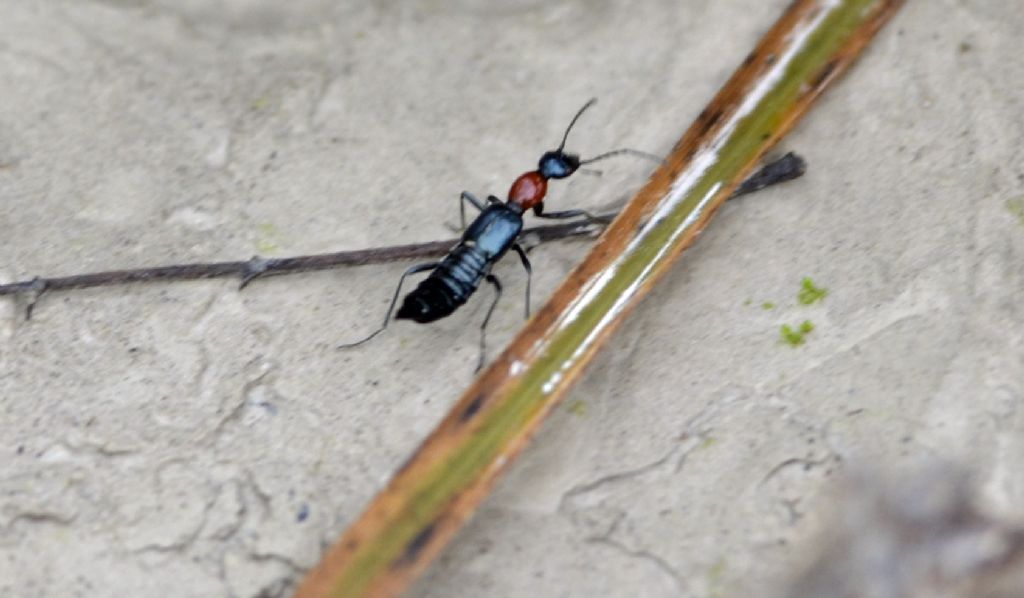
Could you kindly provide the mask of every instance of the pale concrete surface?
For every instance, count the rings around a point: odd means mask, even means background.
[[[911,2],[846,77],[784,144],[809,158],[805,179],[725,207],[699,243],[633,316],[494,496],[412,596],[752,596],[808,559],[799,545],[813,533],[831,481],[853,460],[906,469],[926,455],[959,460],[974,468],[991,503],[1011,515],[1024,515],[1024,165],[1024,41],[1020,0]],[[783,0],[616,2],[375,2],[235,0],[1,1],[0,9],[0,272],[7,280],[129,266],[297,254],[448,237],[461,190],[499,194],[556,141],[572,112],[592,95],[601,99],[571,138],[570,147],[588,155],[623,145],[665,153],[787,3]],[[286,594],[470,382],[484,300],[429,328],[403,323],[358,351],[333,350],[375,326],[405,263],[265,280],[239,294],[234,281],[129,286],[47,296],[27,323],[10,300],[0,303],[0,596],[272,596]],[[552,184],[550,207],[597,207],[626,196],[642,182],[650,165],[624,159],[604,164],[605,176]],[[586,251],[586,241],[535,250],[535,298],[544,298]],[[491,335],[496,349],[520,326],[523,276],[513,259],[498,267],[508,290]],[[807,319],[817,325],[804,347],[781,345],[778,327]],[[825,302],[805,308],[795,298],[805,275],[830,290]]]

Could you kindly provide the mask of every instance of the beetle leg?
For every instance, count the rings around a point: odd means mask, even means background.
[[[561,220],[579,217],[582,217],[589,222],[602,225],[608,224],[613,216],[597,216],[585,210],[579,209],[568,210],[553,212],[544,212],[543,207],[543,201],[533,207],[533,214],[539,218]]]
[[[512,249],[517,253],[527,274],[527,278],[525,298],[525,318],[529,319],[530,315],[531,281],[532,281],[532,267],[525,251],[518,243],[512,244]]]
[[[472,204],[477,209],[482,212],[485,208],[483,203],[471,193],[467,191],[463,191],[460,196],[460,216],[461,230],[465,230],[466,226],[465,205],[468,202]]]
[[[404,281],[409,275],[436,268],[441,263],[437,262],[417,264],[411,267],[402,275],[397,286],[385,316],[383,324],[375,331],[368,336],[358,341],[350,343],[345,343],[338,346],[339,349],[355,347],[369,341],[383,331],[387,326],[390,320],[392,312],[400,295],[401,289]]]
[[[494,286],[496,294],[494,299],[488,310],[480,328],[480,349],[479,360],[475,371],[479,371],[484,366],[486,359],[486,328],[491,317],[501,297],[502,291],[502,286],[498,278],[492,274],[488,274],[485,279]]]

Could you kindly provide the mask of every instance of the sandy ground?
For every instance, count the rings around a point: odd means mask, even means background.
[[[1024,14],[1018,0],[913,0],[783,146],[806,155],[811,169],[800,181],[725,206],[701,240],[626,324],[492,498],[411,596],[754,596],[807,559],[808,542],[829,506],[831,482],[854,462],[907,471],[931,456],[969,464],[993,509],[1024,517],[1024,271]],[[460,190],[499,194],[557,140],[572,113],[590,96],[601,99],[572,136],[569,148],[590,155],[623,145],[665,153],[787,3],[783,0],[496,2],[479,0],[354,3],[253,0],[1,0],[0,15],[0,273],[6,280],[122,267],[311,253],[450,237]],[[0,590],[3,596],[274,596],[286,593],[445,412],[471,379],[484,300],[429,328],[403,322],[358,351],[333,349],[375,326],[406,262],[259,281],[240,294],[235,281],[140,285],[44,296],[30,322],[11,299],[0,302]],[[650,165],[625,159],[604,164],[605,175],[553,184],[550,208],[598,207],[623,198],[643,182]],[[540,302],[587,251],[587,241],[546,245],[533,252],[535,298]],[[492,330],[495,349],[520,327],[524,276],[513,259],[497,268],[508,290]],[[796,300],[804,276],[829,289],[825,301],[805,307]],[[815,323],[804,346],[780,343],[781,324]]]

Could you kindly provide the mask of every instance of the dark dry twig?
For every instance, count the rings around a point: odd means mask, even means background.
[[[240,276],[242,289],[257,277],[321,270],[342,266],[354,266],[384,263],[400,260],[444,255],[459,239],[449,240],[282,258],[263,258],[258,256],[242,261],[207,262],[104,271],[49,278],[37,278],[0,285],[0,295],[23,295],[28,298],[25,317],[30,318],[33,306],[44,292],[79,289],[137,282],[207,279],[230,276]],[[534,227],[524,230],[523,234],[538,242],[543,242],[593,234],[601,229],[600,225],[584,221]]]
[[[48,278],[37,278],[0,285],[0,295],[23,295],[27,298],[26,319],[30,319],[36,302],[46,292],[138,282],[205,279],[229,276],[240,276],[242,289],[258,277],[322,270],[343,266],[356,266],[443,255],[457,243],[458,238],[440,241],[282,258],[264,258],[256,256],[248,260],[205,263],[197,263],[115,270]],[[738,188],[733,197],[757,191],[769,186],[799,177],[805,172],[806,164],[803,158],[793,153],[788,154],[768,164],[749,178]],[[525,229],[522,234],[534,244],[569,238],[593,235],[602,228],[600,224],[586,221],[572,222],[538,226]],[[615,212],[598,216],[599,219],[609,221],[615,216]]]

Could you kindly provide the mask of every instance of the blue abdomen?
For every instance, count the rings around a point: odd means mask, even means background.
[[[514,243],[523,226],[521,214],[503,204],[494,204],[486,208],[467,228],[459,244],[455,246],[426,279],[407,295],[396,317],[400,319],[411,319],[420,323],[428,323],[448,316],[467,301],[490,271],[492,264],[502,257]]]
[[[521,214],[504,204],[494,204],[489,206],[472,222],[463,235],[461,244],[470,244],[474,246],[492,263],[500,258],[514,243],[522,228],[523,223]]]

